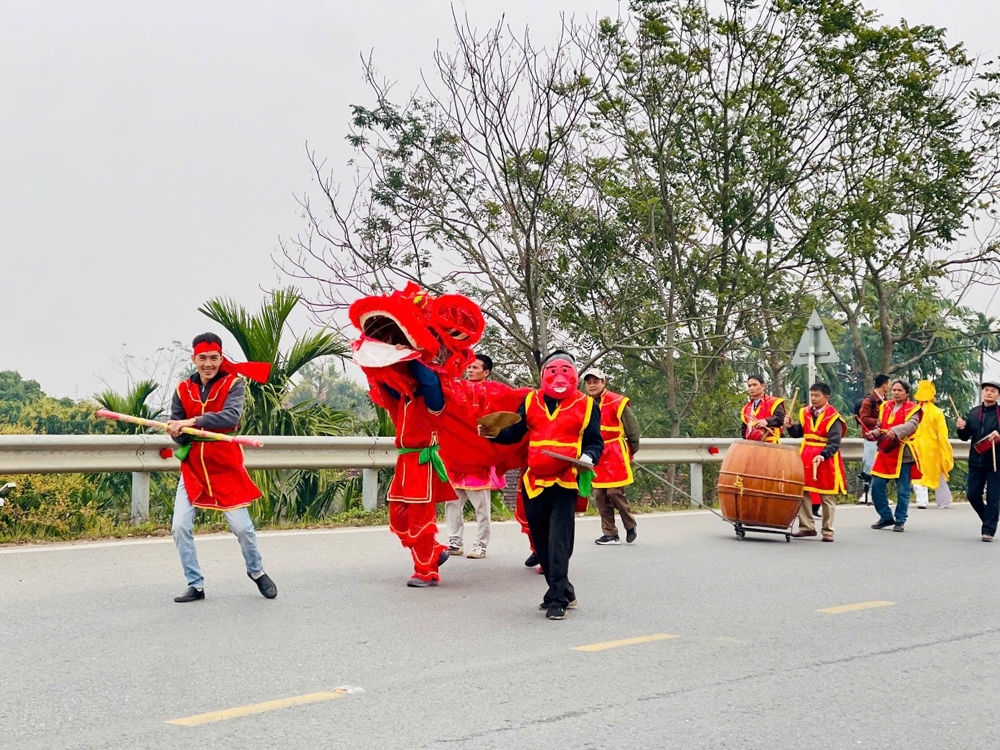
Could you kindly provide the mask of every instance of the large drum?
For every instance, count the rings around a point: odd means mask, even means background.
[[[738,525],[755,526],[779,529],[789,529],[802,503],[804,474],[802,463],[796,448],[760,442],[742,440],[732,444],[727,451],[719,476],[718,492],[721,511],[724,519]]]

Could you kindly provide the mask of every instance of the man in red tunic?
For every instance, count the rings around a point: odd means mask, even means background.
[[[172,525],[172,532],[188,585],[187,591],[173,601],[181,603],[204,599],[204,580],[197,558],[193,536],[193,523],[197,508],[223,511],[231,531],[237,536],[246,564],[247,574],[256,584],[261,594],[270,600],[278,596],[275,584],[264,572],[253,523],[246,508],[262,494],[245,470],[242,449],[238,444],[218,441],[203,441],[180,432],[186,426],[222,433],[236,432],[245,402],[245,385],[238,375],[242,374],[265,383],[270,366],[263,363],[245,363],[238,365],[223,359],[221,338],[212,333],[204,333],[194,339],[192,359],[197,372],[178,385],[173,397],[168,433],[182,447],[174,452],[181,461],[181,476],[176,494]]]
[[[399,538],[404,548],[410,549],[415,572],[406,585],[419,588],[437,586],[440,580],[439,567],[448,560],[447,546],[437,543],[436,503],[456,500],[457,496],[440,455],[439,434],[441,427],[438,420],[446,406],[439,377],[418,359],[405,363],[416,385],[401,393],[387,386],[382,386],[380,396],[373,395],[386,408],[393,411],[393,421],[397,428],[395,442],[398,452],[396,468],[388,494],[390,530]]]
[[[599,545],[617,545],[621,543],[615,521],[615,509],[619,512],[626,534],[627,543],[635,542],[637,534],[637,523],[631,512],[624,488],[634,482],[631,462],[639,446],[639,426],[626,397],[606,389],[606,375],[599,368],[590,368],[583,377],[586,390],[600,411],[602,437],[604,441],[604,450],[599,463],[595,468],[595,477],[593,483],[595,504],[600,514],[602,525],[602,536],[595,541]]]
[[[577,390],[578,377],[574,357],[565,351],[555,351],[543,360],[541,370],[541,388],[528,394],[517,411],[522,420],[498,432],[495,440],[502,444],[514,444],[528,436],[527,466],[522,477],[525,510],[537,556],[549,587],[539,608],[545,610],[547,619],[560,620],[565,618],[567,609],[576,607],[576,593],[568,578],[569,561],[573,551],[575,512],[578,495],[589,495],[592,469],[578,467],[577,462],[593,467],[601,457],[604,445],[600,428],[600,416],[593,400]],[[563,460],[545,453],[556,453],[571,460]]]
[[[761,441],[772,443],[780,443],[781,429],[785,420],[784,399],[774,397],[766,394],[766,384],[763,375],[755,374],[747,378],[747,390],[749,398],[741,413],[741,437],[746,440]]]
[[[911,438],[918,428],[921,416],[920,405],[909,400],[910,386],[905,381],[897,380],[892,383],[890,391],[892,400],[880,403],[878,425],[867,433],[866,439],[877,441],[878,450],[872,470],[872,502],[880,517],[879,521],[872,525],[872,529],[881,529],[892,525],[895,532],[903,532],[907,516],[912,479],[920,479],[919,455]],[[897,501],[894,514],[889,505],[887,494],[888,479],[896,480]]]
[[[815,523],[811,509],[822,501],[822,541],[834,542],[834,530],[833,523],[836,505],[836,495],[846,493],[845,469],[840,449],[841,440],[846,435],[846,421],[829,402],[831,391],[829,385],[819,382],[809,387],[810,408],[801,408],[798,416],[799,424],[793,424],[790,415],[785,418],[784,425],[788,430],[791,437],[803,439],[799,450],[804,470],[804,492],[803,501],[798,514],[799,528],[792,536],[801,537],[816,536]]]

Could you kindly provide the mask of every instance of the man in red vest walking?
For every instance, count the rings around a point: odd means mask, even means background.
[[[527,435],[529,440],[527,466],[522,476],[525,511],[536,553],[549,587],[539,608],[545,611],[547,619],[564,620],[567,608],[574,608],[577,602],[574,588],[568,578],[568,568],[574,545],[576,497],[589,495],[594,467],[600,460],[604,446],[602,437],[599,412],[593,400],[578,390],[578,377],[575,360],[569,353],[557,350],[544,359],[541,365],[541,388],[529,393],[517,411],[521,421],[500,431],[494,438],[500,444],[515,444]]]
[[[834,542],[834,529],[833,525],[837,494],[846,494],[846,484],[844,463],[840,451],[841,440],[846,435],[846,422],[836,409],[829,403],[831,392],[829,384],[818,382],[809,387],[810,406],[799,410],[798,424],[793,424],[791,415],[786,416],[784,424],[792,438],[803,438],[799,449],[804,471],[804,498],[798,514],[799,528],[792,536],[799,538],[817,536],[812,508],[822,501],[822,541]]]
[[[897,380],[892,383],[890,391],[892,399],[880,405],[877,426],[866,435],[866,439],[877,441],[878,450],[872,470],[872,498],[874,506],[879,514],[879,521],[872,525],[872,529],[881,529],[892,525],[895,532],[903,532],[908,513],[911,484],[911,480],[920,478],[920,456],[911,438],[918,428],[921,416],[920,405],[909,399],[910,387],[905,381]],[[887,482],[891,479],[896,481],[897,501],[894,514],[889,505],[887,494]]]
[[[631,544],[637,537],[636,521],[631,512],[625,490],[634,480],[631,461],[639,446],[639,425],[630,407],[628,397],[609,391],[606,387],[607,378],[603,371],[597,368],[590,368],[584,375],[584,382],[587,393],[594,401],[600,412],[601,430],[604,447],[600,462],[595,468],[595,477],[592,485],[595,489],[594,500],[601,517],[603,535],[595,541],[599,545],[619,545],[621,542],[615,522],[615,510],[617,509],[626,532],[626,541]]]
[[[183,603],[205,599],[204,580],[197,558],[193,535],[193,524],[197,508],[222,511],[232,532],[237,536],[246,564],[247,574],[256,584],[261,594],[270,600],[277,596],[277,587],[264,572],[253,523],[247,508],[261,493],[245,470],[242,448],[237,444],[219,441],[203,441],[181,432],[186,426],[222,433],[233,433],[238,428],[245,402],[245,385],[239,376],[244,375],[260,382],[267,382],[270,365],[266,363],[231,363],[222,356],[222,340],[212,332],[194,338],[192,360],[197,371],[178,385],[173,396],[168,433],[181,447],[174,452],[181,462],[181,475],[176,494],[172,525],[172,532],[189,588],[173,601]]]

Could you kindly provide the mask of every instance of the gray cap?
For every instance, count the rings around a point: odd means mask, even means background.
[[[1000,390],[1000,384],[996,381],[984,381],[981,385],[982,389],[988,386],[996,388],[998,390]]]

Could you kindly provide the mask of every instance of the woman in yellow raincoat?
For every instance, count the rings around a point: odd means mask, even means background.
[[[929,380],[921,380],[915,392],[914,398],[922,406],[922,415],[919,426],[913,437],[914,446],[920,458],[921,478],[914,483],[914,491],[917,507],[925,510],[928,506],[928,489],[935,489],[937,507],[942,508],[949,506],[952,498],[948,482],[948,476],[954,465],[953,450],[948,437],[948,430],[944,415],[941,409],[935,405],[936,386]]]

